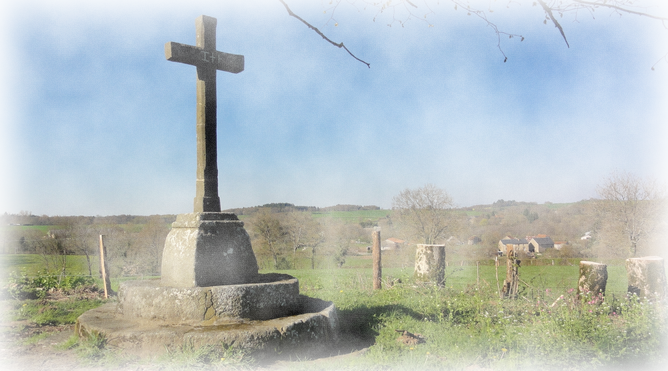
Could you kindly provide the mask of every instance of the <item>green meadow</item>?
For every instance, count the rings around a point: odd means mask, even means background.
[[[340,342],[330,355],[368,348],[363,354],[339,358],[332,362],[318,363],[316,369],[384,370],[389,369],[406,369],[463,370],[472,367],[495,370],[564,369],[589,370],[632,367],[650,369],[665,364],[668,329],[665,303],[648,300],[627,299],[626,294],[626,271],[622,265],[610,265],[607,294],[604,299],[576,297],[578,265],[571,261],[545,262],[541,265],[528,265],[520,267],[521,289],[517,300],[500,299],[498,292],[505,276],[505,266],[502,261],[498,268],[490,261],[448,261],[445,288],[438,288],[413,281],[413,265],[398,251],[384,252],[383,290],[372,290],[371,261],[368,256],[349,256],[343,268],[281,270],[298,278],[302,294],[334,302],[337,306],[340,326]],[[263,366],[254,361],[252,353],[236,353],[214,347],[206,350],[187,349],[168,355],[164,363],[186,362],[191,366],[224,369],[231,367],[241,369]],[[11,301],[9,316],[48,323],[72,323],[77,313],[104,302],[92,300],[77,309],[66,307],[46,320],[40,317],[39,301]],[[38,272],[41,258],[37,255],[1,255],[0,262],[3,272],[2,283],[6,284],[10,272]],[[84,256],[68,256],[68,274],[82,274],[86,272]],[[315,365],[306,358],[292,359],[290,369],[313,369]],[[419,335],[421,340],[411,345],[397,341],[404,330]],[[104,349],[105,359],[113,358],[114,349]],[[112,278],[116,289],[120,280],[133,278]]]

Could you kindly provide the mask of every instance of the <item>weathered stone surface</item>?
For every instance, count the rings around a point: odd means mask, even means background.
[[[178,215],[166,239],[162,257],[161,284],[167,287],[202,287],[245,283],[254,281],[258,273],[258,267],[248,234],[243,227],[243,223],[232,213],[193,213]]]
[[[300,312],[302,300],[299,295],[299,281],[290,275],[272,274],[257,275],[255,282],[246,284],[204,287],[179,288],[161,286],[159,280],[127,281],[120,285],[117,311],[125,317],[179,324],[213,324],[238,319],[263,320],[293,315]]]
[[[109,303],[85,313],[78,318],[75,328],[75,333],[82,337],[92,334],[101,334],[106,338],[109,345],[120,348],[129,353],[154,356],[187,344],[197,347],[205,345],[224,345],[270,353],[297,348],[302,349],[330,347],[337,339],[338,320],[335,306],[331,302],[300,296],[300,314],[292,316],[261,321],[235,320],[208,325],[166,325],[161,322],[127,317],[117,312],[116,303]]]
[[[626,260],[626,266],[628,278],[628,293],[636,295],[641,298],[650,298],[665,299],[667,295],[667,284],[663,257],[651,256],[650,257],[634,258],[630,258]]]
[[[445,285],[445,245],[418,244],[416,249],[415,272],[415,276],[416,280],[424,282],[430,282],[442,287]]]
[[[580,297],[586,294],[598,295],[600,293],[605,294],[608,276],[607,269],[607,265],[589,261],[581,261],[579,266],[580,270],[580,275],[578,283],[578,290],[577,295]]]

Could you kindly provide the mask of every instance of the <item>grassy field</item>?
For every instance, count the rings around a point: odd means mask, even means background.
[[[371,260],[366,256],[347,257],[346,268],[320,269],[304,269],[281,271],[299,278],[301,294],[334,302],[338,309],[341,344],[356,343],[370,346],[364,354],[319,364],[292,362],[290,369],[360,370],[415,369],[456,370],[471,369],[516,370],[551,369],[588,370],[619,368],[653,369],[665,365],[668,329],[665,303],[626,299],[626,271],[622,265],[608,265],[608,288],[605,300],[594,298],[577,299],[575,290],[579,273],[577,264],[524,266],[520,268],[521,292],[517,300],[499,299],[498,287],[503,281],[505,268],[502,264],[497,271],[494,265],[450,261],[446,271],[446,285],[441,289],[413,281],[413,264],[397,264],[403,256],[389,253],[383,256],[392,267],[383,267],[383,290],[372,290]],[[0,261],[3,270],[39,270],[39,257],[2,255]],[[198,361],[201,351],[190,349],[173,357],[189,357],[195,366],[219,369],[230,367],[230,357],[205,357],[207,364]],[[26,307],[38,314],[40,301],[22,303],[14,301],[10,315],[28,315]],[[401,330],[420,335],[420,340],[410,343],[400,342]],[[231,366],[237,368],[256,367],[251,358],[241,356],[239,362]],[[72,256],[71,272],[75,273],[83,258]],[[64,308],[68,315],[66,321],[73,321],[72,310]],[[113,348],[105,351],[113,356]]]
[[[391,210],[358,210],[356,211],[340,211],[318,212],[313,212],[313,217],[316,218],[330,217],[331,218],[343,220],[347,222],[351,222],[356,223],[360,221],[369,219],[375,221],[381,218],[384,218],[391,214]]]
[[[520,269],[520,274],[526,294],[530,295],[538,290],[565,290],[577,287],[579,271],[577,260],[568,261],[568,265],[541,265],[533,266],[528,263]],[[483,261],[476,267],[476,261],[449,261],[446,270],[447,285],[454,289],[461,290],[472,284],[485,285],[496,287],[498,273],[498,281],[501,285],[505,277],[505,263],[502,259],[497,270],[492,261]],[[312,274],[319,278],[325,272],[327,277],[341,277],[358,276],[370,279],[371,275],[372,262],[370,254],[360,256],[348,256],[344,268],[320,269],[310,270],[310,261],[307,257],[300,259],[297,264],[298,270],[280,271],[297,276],[303,275],[306,280]],[[43,256],[35,254],[2,254],[0,258],[0,283],[5,282],[11,272],[18,273],[24,271],[30,276],[44,270]],[[384,276],[394,278],[406,278],[412,275],[414,262],[399,251],[384,252]],[[623,296],[627,288],[627,276],[622,260],[613,265],[608,265],[608,280],[607,293]],[[69,255],[67,259],[67,275],[84,275],[88,272],[85,256]],[[117,289],[120,282],[125,280],[150,277],[112,277],[112,288]],[[96,256],[91,257],[93,264],[92,269],[96,277],[99,270],[99,262]],[[319,266],[323,266],[322,262],[330,257],[321,257]],[[329,282],[331,286],[337,282]]]

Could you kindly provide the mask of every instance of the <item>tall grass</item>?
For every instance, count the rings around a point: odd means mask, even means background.
[[[441,289],[416,283],[412,279],[412,269],[384,269],[384,289],[372,291],[371,272],[366,269],[299,270],[286,272],[299,278],[302,293],[335,302],[338,310],[343,340],[348,342],[354,339],[370,347],[364,356],[351,358],[322,368],[327,369],[462,369],[473,366],[497,370],[538,369],[559,369],[582,370],[639,367],[650,369],[665,364],[668,328],[665,303],[635,298],[627,299],[621,287],[626,285],[624,267],[614,267],[610,273],[612,288],[605,298],[576,298],[576,290],[578,270],[571,267],[524,267],[521,272],[524,288],[518,300],[499,299],[492,266],[476,271],[476,267],[451,267],[446,287]],[[401,330],[422,334],[426,339],[426,343],[409,346],[397,341]],[[476,285],[478,272],[481,278]]]

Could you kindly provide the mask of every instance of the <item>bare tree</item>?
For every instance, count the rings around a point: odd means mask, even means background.
[[[444,190],[438,188],[431,184],[428,184],[420,188],[414,189],[406,189],[392,199],[392,208],[396,215],[396,219],[406,226],[412,236],[427,244],[432,244],[441,238],[445,236],[451,216],[450,212],[454,205],[452,197]]]
[[[315,270],[315,265],[316,251],[319,246],[324,240],[324,233],[321,224],[316,221],[309,212],[291,212],[285,215],[284,229],[286,233],[286,237],[291,247],[293,254],[293,269],[296,269],[296,252],[300,249],[311,249],[311,268]]]
[[[86,222],[85,218],[73,218],[65,225],[65,232],[68,237],[68,246],[73,252],[85,255],[86,259],[89,276],[92,276],[92,268],[91,255],[96,255],[96,251],[95,237],[97,237],[96,231],[94,230],[92,225]]]
[[[598,194],[602,199],[597,204],[597,211],[602,220],[601,232],[605,233],[606,229],[615,228],[625,237],[630,256],[636,256],[639,244],[650,234],[658,223],[664,203],[665,194],[663,189],[652,180],[644,180],[628,172],[618,172],[611,175],[598,189]]]
[[[261,254],[270,255],[273,261],[274,270],[279,268],[279,259],[285,254],[286,246],[286,233],[277,214],[273,213],[267,208],[263,208],[254,215],[249,221],[250,229],[253,233]]]

